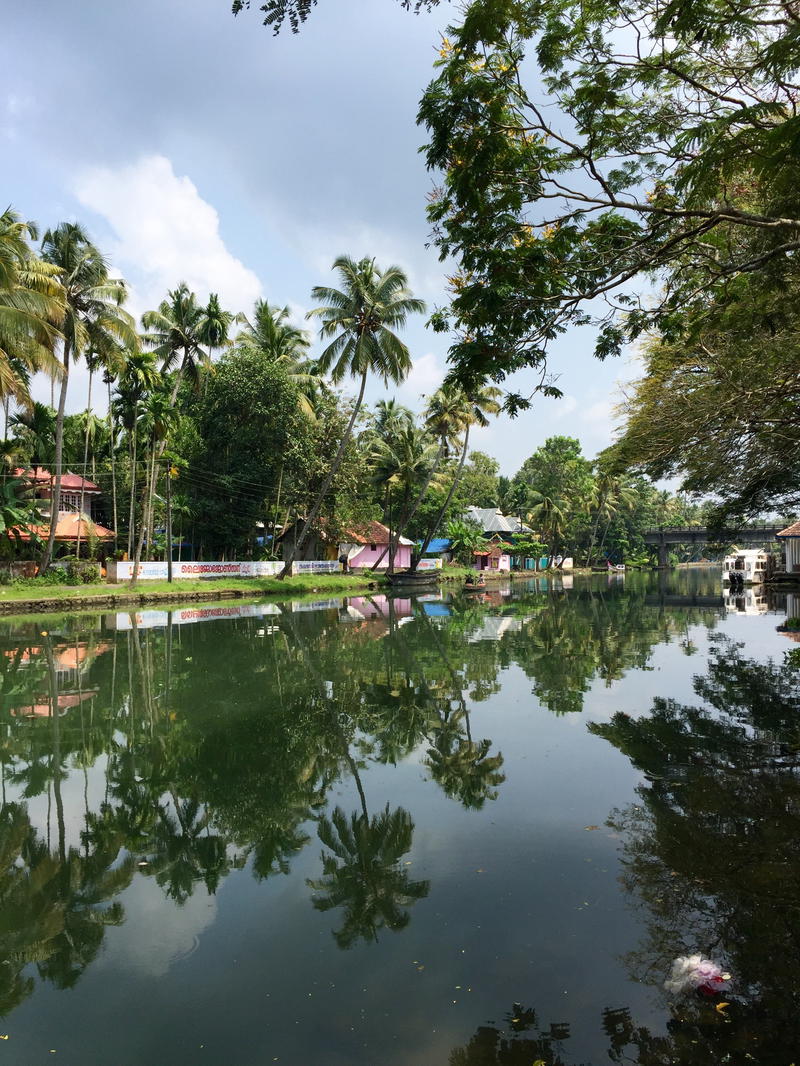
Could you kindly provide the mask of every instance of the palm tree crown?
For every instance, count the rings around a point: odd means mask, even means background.
[[[309,311],[309,317],[321,317],[320,337],[332,339],[319,358],[320,370],[329,372],[334,383],[340,383],[346,376],[361,377],[371,372],[381,377],[385,384],[401,382],[411,368],[411,359],[407,348],[393,330],[403,326],[411,313],[423,313],[425,306],[423,301],[411,295],[405,273],[395,265],[383,270],[377,267],[374,259],[365,258],[357,262],[347,256],[340,256],[334,261],[333,268],[338,271],[343,283],[343,290],[322,286],[313,287],[312,296],[324,305]]]

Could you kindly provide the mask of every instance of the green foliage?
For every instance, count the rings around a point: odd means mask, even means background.
[[[285,21],[288,20],[292,33],[298,33],[301,25],[305,22],[313,7],[317,5],[317,0],[267,0],[258,6],[263,15],[263,24],[273,29],[274,35],[278,35]],[[407,10],[412,9],[417,13],[422,9],[429,9],[438,4],[441,0],[400,0],[401,6]],[[250,8],[251,0],[233,0],[231,9],[234,15]]]
[[[223,356],[192,409],[192,422],[180,430],[185,446],[190,446],[188,469],[175,480],[176,489],[186,494],[188,506],[194,515],[197,536],[211,559],[223,552],[248,553],[252,548],[256,521],[272,519],[282,470],[287,470],[287,486],[306,457],[309,434],[309,424],[298,411],[298,391],[283,369],[258,349],[241,349]],[[285,508],[286,496],[276,504]]]
[[[463,380],[502,379],[522,367],[537,368],[540,391],[553,390],[545,369],[548,347],[566,328],[591,321],[601,296],[607,300],[595,351],[601,358],[619,351],[623,344],[649,330],[670,331],[673,317],[729,286],[746,287],[751,274],[790,263],[798,247],[800,211],[794,77],[800,61],[795,17],[777,3],[662,5],[651,0],[531,2],[472,0],[442,43],[438,73],[423,97],[418,118],[428,129],[427,162],[438,178],[429,213],[440,254],[457,260],[449,307],[436,314],[433,328],[454,330],[457,338],[450,352],[455,374]],[[658,278],[658,297],[644,299],[641,291]],[[505,406],[516,411],[529,400],[512,394]]]
[[[800,286],[796,266],[773,267],[744,284],[733,283],[712,299],[673,316],[669,336],[651,340],[643,347],[644,373],[622,404],[623,434],[602,459],[614,469],[638,469],[655,478],[681,477],[683,490],[693,493],[713,493],[720,501],[712,518],[718,523],[795,506],[800,500],[800,351],[797,339],[800,316],[797,299]]]

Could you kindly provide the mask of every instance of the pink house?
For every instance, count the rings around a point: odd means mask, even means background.
[[[349,539],[339,543],[339,558],[346,556],[348,569],[353,570],[369,569],[384,555],[376,569],[381,570],[388,569],[389,561],[388,545],[389,541],[389,529],[380,522],[372,521],[355,529],[348,530],[344,535]],[[415,542],[401,536],[395,552],[394,565],[396,570],[408,569],[411,564],[411,551]]]

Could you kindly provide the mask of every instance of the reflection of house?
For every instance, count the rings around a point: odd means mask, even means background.
[[[100,690],[95,687],[83,688],[82,677],[97,657],[110,649],[111,645],[106,643],[91,645],[81,642],[70,644],[58,644],[53,647],[53,661],[57,692],[55,703],[59,717],[86,700],[92,698]],[[27,699],[11,708],[11,714],[17,717],[51,717],[52,705],[49,687],[45,688],[45,680],[39,674],[31,684],[35,691]],[[9,658],[16,658],[20,666],[38,666],[45,669],[49,666],[44,648],[40,646],[29,646],[22,649],[6,649],[3,654]]]
[[[342,531],[341,536],[335,540],[328,536],[322,527],[308,537],[297,556],[298,560],[334,560],[346,557],[348,568],[352,570],[370,568],[383,556],[377,568],[381,570],[387,569],[389,564],[389,529],[380,522],[370,521]],[[410,566],[413,541],[401,536],[395,554],[394,564],[396,569],[404,569]],[[295,537],[299,535],[303,523],[297,523],[285,529],[281,538],[284,560],[289,556]]]

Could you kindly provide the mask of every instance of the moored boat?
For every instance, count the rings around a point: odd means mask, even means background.
[[[735,549],[730,555],[726,556],[723,562],[722,583],[730,585],[740,585],[761,583],[765,580],[769,566],[770,554],[762,549]]]
[[[405,570],[386,575],[387,580],[392,587],[401,587],[405,589],[428,588],[438,583],[441,571],[434,569],[421,571],[415,570]]]

